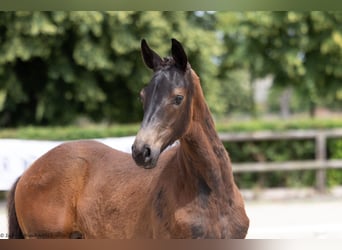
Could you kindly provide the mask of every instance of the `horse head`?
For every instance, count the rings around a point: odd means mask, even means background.
[[[140,96],[144,112],[144,117],[132,148],[132,155],[137,165],[147,169],[155,167],[159,157],[163,150],[180,138],[185,134],[191,122],[192,110],[191,104],[193,88],[192,83],[191,68],[185,52],[181,43],[172,38],[171,57],[162,58],[150,48],[144,39],[141,43],[141,49],[143,60],[148,67],[153,70],[153,75],[148,85],[140,91]]]

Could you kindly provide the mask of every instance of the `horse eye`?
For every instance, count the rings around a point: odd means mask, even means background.
[[[181,95],[177,95],[174,100],[174,104],[179,105],[180,105],[184,98],[185,97]]]

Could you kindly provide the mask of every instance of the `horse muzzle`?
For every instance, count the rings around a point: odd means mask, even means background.
[[[151,169],[155,167],[158,160],[159,159],[160,151],[159,149],[153,149],[150,145],[146,144],[139,144],[136,140],[132,146],[132,156],[137,165],[146,169]]]

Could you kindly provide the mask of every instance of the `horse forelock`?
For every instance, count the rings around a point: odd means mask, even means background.
[[[175,59],[174,61],[173,57],[169,56],[168,57],[164,57],[161,63],[162,68],[163,67],[166,67],[175,65]]]
[[[176,66],[176,63],[173,57],[171,56],[166,56],[168,57],[164,57],[160,63],[159,68],[158,66],[158,70],[167,70],[171,68],[169,67]],[[191,66],[189,62],[187,64],[187,70],[191,70]]]

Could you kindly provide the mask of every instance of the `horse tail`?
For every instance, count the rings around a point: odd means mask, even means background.
[[[14,184],[11,189],[8,196],[8,238],[11,239],[24,239],[24,236],[22,231],[19,225],[16,212],[15,203],[15,193],[18,182],[20,179],[20,177],[19,177]]]

